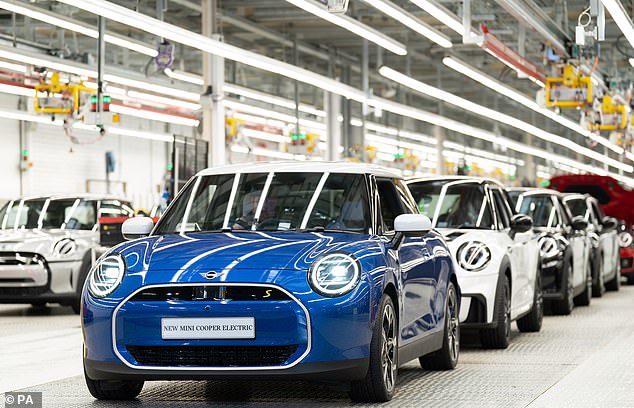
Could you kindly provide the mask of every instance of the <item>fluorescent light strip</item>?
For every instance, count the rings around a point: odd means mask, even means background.
[[[197,127],[200,122],[199,120],[190,118],[150,111],[117,104],[111,104],[110,108],[110,112],[122,114],[145,119],[159,121],[167,123],[192,127]]]
[[[18,86],[9,85],[0,83],[0,93],[5,93],[22,96],[30,97],[34,97],[35,93],[34,89]]]
[[[607,164],[624,171],[629,172],[634,171],[633,167],[587,148],[579,145],[568,139],[545,131],[530,124],[513,117],[475,103],[440,89],[421,82],[392,69],[388,67],[381,67],[379,71],[381,75],[411,89],[431,97],[436,98],[460,108],[484,117],[506,124],[534,135],[544,140],[558,144],[593,159]]]
[[[200,76],[189,73],[179,71],[175,71],[170,68],[165,68],[164,72],[167,76],[173,79],[191,83],[196,85],[200,85],[200,86],[204,85],[204,79]]]
[[[252,99],[293,110],[297,109],[294,101],[247,88],[240,86],[226,83],[223,87],[225,93],[230,93],[242,96],[246,98]],[[320,117],[327,117],[326,112],[304,104],[300,104],[299,109],[300,111]]]
[[[601,1],[612,17],[614,21],[630,44],[634,49],[634,26],[631,19],[619,0],[601,0]]]
[[[233,109],[240,112],[252,114],[275,119],[283,121],[293,125],[298,120],[293,116],[246,104],[230,100],[225,100],[225,108]],[[322,123],[306,119],[299,118],[299,124],[302,126],[323,131],[326,130],[326,125]]]
[[[282,152],[259,148],[254,148],[251,152],[252,155],[268,157],[286,160],[298,160],[302,161],[306,160],[306,155],[295,155],[290,153]],[[247,154],[249,153],[249,149],[247,147],[238,145],[231,145],[231,151],[233,152]]]
[[[0,61],[0,68],[6,69],[12,71],[18,72],[19,73],[26,74],[27,70],[26,66],[18,64],[11,63],[6,61]]]
[[[607,147],[617,153],[622,154],[624,149],[610,142],[606,139],[583,128],[579,124],[560,115],[555,112],[540,106],[532,99],[522,94],[514,89],[503,84],[497,80],[470,66],[464,62],[454,57],[445,57],[442,62],[450,68],[497,92],[502,95],[515,101],[534,111],[543,115],[567,128],[576,132],[590,139]]]
[[[0,0],[0,8],[4,9],[11,12],[23,15],[36,20],[93,38],[98,38],[98,31],[88,26],[57,15],[46,10],[11,1]],[[106,34],[104,37],[105,42],[135,51],[148,56],[155,57],[158,55],[157,50],[146,46],[140,43],[116,35]]]
[[[423,22],[410,13],[388,0],[362,0],[366,3],[370,5],[416,32],[442,47],[445,48],[451,48],[452,44],[451,39],[437,30]]]
[[[171,98],[163,97],[155,95],[131,90],[127,92],[127,95],[132,98],[154,102],[165,105],[178,107],[194,111],[201,110],[201,105]]]
[[[18,120],[60,127],[64,125],[63,120],[60,119],[53,121],[49,117],[32,114],[22,111],[0,110],[0,118]],[[172,135],[145,131],[140,131],[129,129],[114,127],[112,127],[107,129],[110,134],[120,135],[153,140],[168,142],[174,141]],[[82,130],[97,132],[101,130],[95,126],[86,125],[81,123],[75,123],[72,127]]]
[[[200,102],[200,94],[193,92],[185,91],[178,89],[167,87],[146,82],[140,81],[111,74],[104,74],[104,80],[106,81],[141,89],[153,92],[169,95],[190,101],[196,102]]]
[[[104,0],[59,0],[60,2],[71,5],[88,12],[103,16],[110,20],[118,22],[191,47],[198,50],[290,78],[360,102],[364,101],[366,97],[363,91],[305,69],[286,63],[207,37],[159,20]]]
[[[426,0],[409,0],[414,4],[421,8],[433,17],[454,31],[460,34],[463,34],[464,28],[461,20],[455,15],[451,13],[442,6],[439,5],[432,1]]]
[[[590,173],[601,174],[608,174],[606,171],[600,168],[581,163],[569,158],[551,153],[507,138],[501,137],[495,134],[485,130],[473,127],[464,123],[453,120],[446,117],[380,98],[372,98],[367,101],[369,105],[400,115],[442,127],[446,129],[493,143],[521,153],[528,154],[546,160],[568,165]],[[625,178],[629,184],[634,186],[634,179],[630,178]],[[617,173],[609,173],[614,177],[620,177]]]
[[[335,14],[328,11],[323,5],[316,1],[312,0],[285,0],[303,10],[353,33],[374,43],[381,47],[398,55],[407,55],[406,46],[402,44],[374,29],[344,14]]]

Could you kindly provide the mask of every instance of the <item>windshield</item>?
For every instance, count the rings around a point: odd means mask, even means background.
[[[517,212],[530,216],[533,220],[534,227],[547,227],[549,228],[557,225],[558,223],[556,208],[552,199],[550,196],[542,195],[527,195],[522,198],[520,207]]]
[[[370,220],[365,177],[359,174],[287,173],[251,173],[202,176],[190,184],[164,216],[157,229],[157,234],[164,234],[203,231],[209,232],[236,231],[334,230],[351,232],[368,233]]]
[[[10,202],[0,210],[0,229],[4,230],[15,229],[56,229],[79,230],[90,230],[96,225],[96,201],[76,199],[31,199],[29,200],[15,200]]]
[[[477,183],[473,183],[444,181],[429,181],[409,184],[410,190],[417,204],[420,213],[427,215],[432,221],[435,228],[466,228],[493,229],[493,219],[490,207],[486,198],[484,186]]]
[[[570,199],[565,201],[566,205],[570,211],[573,217],[580,216],[587,220],[588,211],[588,207],[586,203],[585,199]]]

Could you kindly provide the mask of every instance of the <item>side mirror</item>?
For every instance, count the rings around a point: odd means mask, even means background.
[[[617,219],[612,217],[607,216],[602,219],[602,223],[604,230],[605,230],[609,231],[617,228],[618,226],[618,221]]]
[[[154,227],[154,223],[152,219],[148,217],[135,217],[127,220],[123,223],[121,229],[124,239],[128,240],[132,240],[145,237],[149,235]]]
[[[533,227],[533,221],[531,217],[527,215],[523,214],[517,214],[512,217],[510,224],[512,234],[529,232]]]
[[[431,230],[432,228],[432,222],[428,216],[420,214],[403,214],[398,216],[397,216],[394,222],[395,232],[407,235],[421,235]]]
[[[589,224],[587,220],[582,216],[574,216],[571,223],[573,230],[578,231],[584,231],[588,228]]]

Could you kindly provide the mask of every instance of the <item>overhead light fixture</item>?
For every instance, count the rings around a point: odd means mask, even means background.
[[[423,94],[437,99],[473,113],[516,128],[529,133],[542,139],[568,148],[575,152],[580,153],[590,158],[627,172],[634,172],[634,167],[625,164],[621,162],[587,148],[579,145],[568,139],[546,131],[526,122],[478,104],[440,89],[416,80],[410,77],[385,66],[378,69],[381,75],[413,90]]]
[[[566,118],[555,112],[540,106],[532,99],[522,94],[516,90],[503,84],[497,80],[471,66],[455,57],[452,56],[443,58],[443,64],[506,97],[511,99],[536,112],[558,123],[563,126],[580,134],[602,145],[619,154],[625,152],[622,148],[610,142],[606,139],[583,128],[578,123]]]
[[[454,31],[460,34],[464,33],[464,27],[461,20],[454,14],[448,11],[446,8],[432,0],[409,0],[436,19]]]
[[[61,119],[53,120],[49,117],[32,114],[22,111],[4,110],[0,110],[0,118],[17,120],[54,126],[58,127],[62,127],[64,124]],[[173,136],[168,134],[144,131],[135,130],[117,127],[110,127],[107,131],[111,134],[118,135],[168,142],[173,141]],[[98,132],[100,128],[80,123],[75,123],[74,127],[80,130],[84,130]]]
[[[191,83],[196,85],[200,85],[200,86],[204,85],[204,79],[200,76],[180,71],[175,71],[170,68],[165,68],[164,72],[167,76],[173,79]]]
[[[601,0],[605,8],[610,14],[612,18],[623,34],[630,44],[630,46],[634,48],[634,26],[632,21],[628,14],[619,0]]]
[[[110,106],[110,111],[112,112],[145,119],[158,121],[173,124],[191,127],[197,127],[200,123],[200,121],[194,118],[169,114],[158,112],[117,104],[112,103]]]
[[[571,166],[589,173],[604,175],[608,174],[614,177],[620,177],[629,184],[634,186],[634,179],[621,176],[618,173],[608,172],[601,168],[579,162],[573,159],[555,154],[520,142],[497,135],[489,131],[477,128],[434,113],[420,110],[406,105],[380,98],[373,98],[368,99],[368,105],[375,107],[400,115],[435,125],[472,137],[487,141],[505,148],[553,162]]]
[[[130,90],[127,93],[128,96],[132,98],[154,102],[165,105],[177,107],[193,111],[201,110],[201,104],[192,103],[176,99],[159,96],[157,95],[140,92]]]
[[[40,8],[22,3],[6,0],[0,0],[0,8],[14,13],[23,15],[36,20],[90,37],[97,39],[99,35],[98,31],[88,26]],[[104,37],[105,42],[135,51],[151,57],[155,57],[159,54],[156,49],[149,47],[137,42],[118,35],[106,34]]]
[[[165,94],[191,101],[196,102],[200,101],[200,94],[196,93],[159,85],[142,81],[135,80],[117,75],[109,74],[104,74],[104,80],[108,82],[113,82],[119,84],[154,92]]]
[[[450,38],[437,30],[423,22],[415,16],[388,0],[362,0],[365,2],[404,25],[442,47],[447,48],[451,48],[453,45]]]
[[[338,26],[372,42],[385,49],[399,55],[406,55],[407,51],[405,45],[362,23],[344,14],[335,14],[330,12],[319,2],[312,0],[285,0],[288,2],[322,19]]]
[[[215,55],[250,66],[290,78],[360,102],[365,100],[366,96],[363,91],[342,83],[338,81],[296,66],[237,47],[193,32],[134,11],[105,0],[58,0],[58,1],[101,16],[113,21],[139,29],[210,54]]]
[[[297,123],[297,118],[294,116],[251,105],[227,99],[225,101],[225,108],[234,110],[245,113],[248,113],[278,120],[291,124]],[[315,121],[302,118],[300,118],[299,121],[300,126],[323,131],[326,130],[326,125],[320,122]]]
[[[0,68],[24,74],[26,74],[27,70],[26,66],[24,65],[11,63],[6,61],[0,61]]]
[[[6,83],[0,83],[0,93],[6,93],[14,95],[30,97],[35,97],[35,92],[33,88],[26,87],[14,85],[4,84]]]
[[[294,101],[269,94],[229,83],[225,83],[223,87],[225,93],[229,93],[271,104],[293,110],[297,109]],[[299,110],[302,112],[314,115],[314,116],[323,117],[327,116],[325,111],[317,109],[312,106],[299,103]]]

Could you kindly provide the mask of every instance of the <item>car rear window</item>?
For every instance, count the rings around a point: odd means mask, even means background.
[[[565,193],[573,193],[588,194],[592,196],[598,200],[600,204],[604,205],[609,203],[611,200],[609,193],[604,190],[601,186],[595,185],[567,185],[564,190]]]

